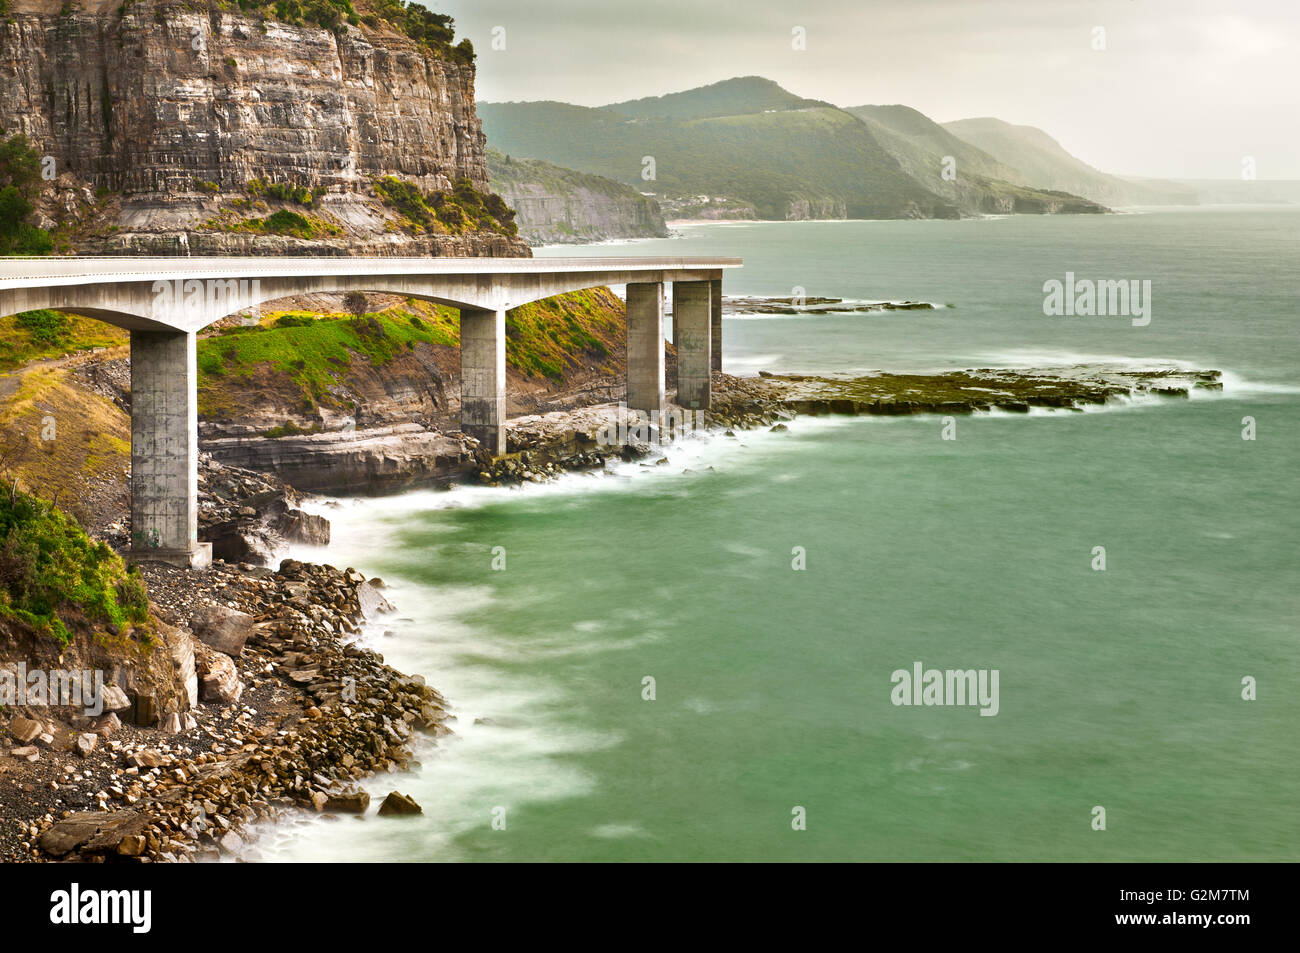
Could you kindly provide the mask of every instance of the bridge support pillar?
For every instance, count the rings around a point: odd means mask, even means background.
[[[673,283],[674,318],[677,336],[677,358],[678,378],[677,403],[687,409],[707,409],[711,403],[712,281],[679,281]]]
[[[484,448],[494,455],[502,455],[506,450],[505,423],[506,416],[505,311],[461,308],[461,428],[464,433],[477,439]]]
[[[199,543],[197,537],[198,477],[196,334],[177,331],[134,331],[130,331],[131,379],[131,503],[132,559],[152,560],[199,568],[211,562],[211,543]]]
[[[711,371],[721,371],[722,363],[722,279],[714,279],[710,282],[711,288],[710,296],[711,304]]]
[[[639,282],[626,285],[627,361],[627,408],[658,414],[665,410],[664,289],[662,282]]]

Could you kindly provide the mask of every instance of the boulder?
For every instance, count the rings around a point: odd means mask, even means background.
[[[237,853],[244,845],[243,841],[234,831],[228,831],[219,838],[218,843],[221,849],[226,852],[232,854]]]
[[[125,691],[116,685],[108,685],[103,689],[103,707],[105,711],[112,712],[121,711],[131,707],[131,702]]]
[[[232,658],[201,643],[196,648],[196,661],[200,683],[200,696],[205,703],[234,704],[241,698],[244,686]]]
[[[98,735],[89,732],[78,734],[75,745],[77,752],[84,758],[89,756],[96,748],[98,740]]]
[[[190,620],[190,626],[198,640],[219,652],[232,657],[238,657],[242,651],[246,641],[253,631],[254,623],[252,616],[240,611],[221,606],[203,606],[193,613]]]
[[[80,847],[90,850],[108,850],[117,851],[124,840],[131,836],[139,836],[148,823],[149,817],[135,812],[109,812],[98,811],[74,814],[55,823],[40,836],[39,845],[45,852],[59,858]],[[135,842],[131,842],[127,849],[132,849]]]
[[[288,542],[319,546],[326,546],[330,540],[330,524],[328,519],[296,509],[289,509],[275,520],[272,525]]]
[[[113,712],[109,711],[98,718],[93,722],[90,730],[97,735],[108,737],[115,733],[121,726],[121,722],[117,715]]]
[[[396,791],[388,794],[378,811],[378,815],[385,816],[393,815],[400,816],[422,814],[422,807],[411,798]]]
[[[324,806],[325,810],[345,813],[364,814],[368,809],[370,798],[368,792],[357,790],[329,794]]]
[[[140,768],[153,768],[161,765],[163,758],[159,752],[149,749],[144,749],[129,756],[128,760],[131,765]]]
[[[24,745],[32,741],[42,734],[43,728],[39,722],[21,715],[17,715],[10,721],[9,730],[11,736]]]
[[[196,707],[199,700],[194,645],[194,641],[191,634],[182,629],[172,629],[165,634],[175,667],[178,682],[183,685],[190,707]]]
[[[356,591],[358,602],[363,614],[368,618],[372,618],[378,614],[394,612],[394,608],[371,581],[361,582]]]

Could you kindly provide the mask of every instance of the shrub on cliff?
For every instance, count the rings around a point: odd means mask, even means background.
[[[72,638],[67,622],[80,616],[92,623],[122,627],[148,621],[148,600],[141,577],[105,544],[91,539],[76,523],[49,502],[12,490],[0,494],[0,615],[22,621],[64,645]]]
[[[375,192],[390,206],[400,213],[407,228],[417,234],[423,231],[447,232],[458,234],[468,229],[490,231],[513,237],[519,232],[514,221],[515,213],[499,195],[482,193],[466,178],[458,179],[450,193],[424,193],[414,184],[390,175],[374,180]]]
[[[72,322],[69,316],[57,311],[43,309],[21,313],[15,316],[15,325],[29,332],[33,343],[38,346],[54,347],[66,344],[71,334]]]
[[[47,254],[52,250],[53,242],[49,232],[35,227],[25,221],[34,211],[33,201],[40,192],[41,178],[40,157],[21,132],[0,143],[0,254]]]

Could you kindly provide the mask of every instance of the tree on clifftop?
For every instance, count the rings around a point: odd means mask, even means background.
[[[344,308],[351,314],[358,319],[368,312],[368,302],[366,297],[363,293],[356,291],[350,291],[344,296],[343,303]]]

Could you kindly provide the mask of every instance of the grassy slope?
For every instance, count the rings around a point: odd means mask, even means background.
[[[59,357],[91,348],[120,346],[128,343],[128,332],[97,320],[71,315],[62,315],[64,331],[52,337],[37,335],[30,330],[20,326],[18,314],[0,318],[0,371],[6,371],[26,365],[34,361]]]
[[[865,105],[844,110],[863,121],[880,134],[883,144],[894,154],[924,164],[924,175],[938,176],[938,163],[931,160],[951,155],[956,161],[958,175],[971,174],[1021,185],[1032,185],[1019,170],[1007,165],[980,149],[966,142],[918,111],[903,105]]]
[[[9,373],[0,373],[0,471],[6,482],[54,500],[83,521],[92,515],[86,508],[87,494],[124,496],[130,461],[130,420],[113,402],[75,382],[68,368],[44,366],[14,367],[95,347],[125,345],[127,333],[97,321],[66,315],[68,333],[57,343],[36,340],[31,331],[18,326],[13,317],[0,320],[0,359]],[[422,302],[409,302],[357,324],[349,317],[286,313],[267,315],[264,327],[213,335],[199,342],[199,399],[203,415],[219,418],[242,404],[235,396],[255,366],[266,363],[277,372],[285,391],[295,394],[305,409],[340,402],[334,391],[357,359],[381,367],[397,354],[421,345],[450,348],[459,347],[459,311]],[[515,373],[560,385],[577,370],[617,373],[614,357],[625,336],[623,304],[607,289],[597,288],[513,309],[507,317],[507,361]],[[285,316],[310,323],[300,327],[269,327]]]
[[[130,447],[130,424],[128,415],[106,398],[73,383],[67,368],[33,368],[16,379],[16,387],[0,400],[0,466],[9,482],[16,478],[19,486],[58,501],[81,519],[88,518],[80,504],[91,481],[125,487],[129,469]]]
[[[357,320],[342,314],[315,317],[298,313],[267,314],[261,326],[237,329],[200,340],[198,348],[200,414],[212,418],[227,418],[240,404],[238,392],[257,366],[271,367],[305,414],[322,405],[339,407],[338,385],[345,382],[353,361],[360,359],[380,368],[402,352],[422,345],[452,348],[459,346],[459,311],[410,299],[401,306]],[[625,331],[622,303],[607,289],[600,288],[561,296],[511,310],[507,315],[507,365],[518,373],[559,384],[572,371],[606,366]],[[279,326],[300,321],[301,326]]]
[[[565,168],[538,159],[520,159],[508,156],[497,149],[489,147],[486,151],[489,173],[494,190],[500,191],[499,186],[542,185],[550,194],[564,194],[577,188],[582,188],[611,198],[638,201],[647,201],[633,186],[601,176]]]

